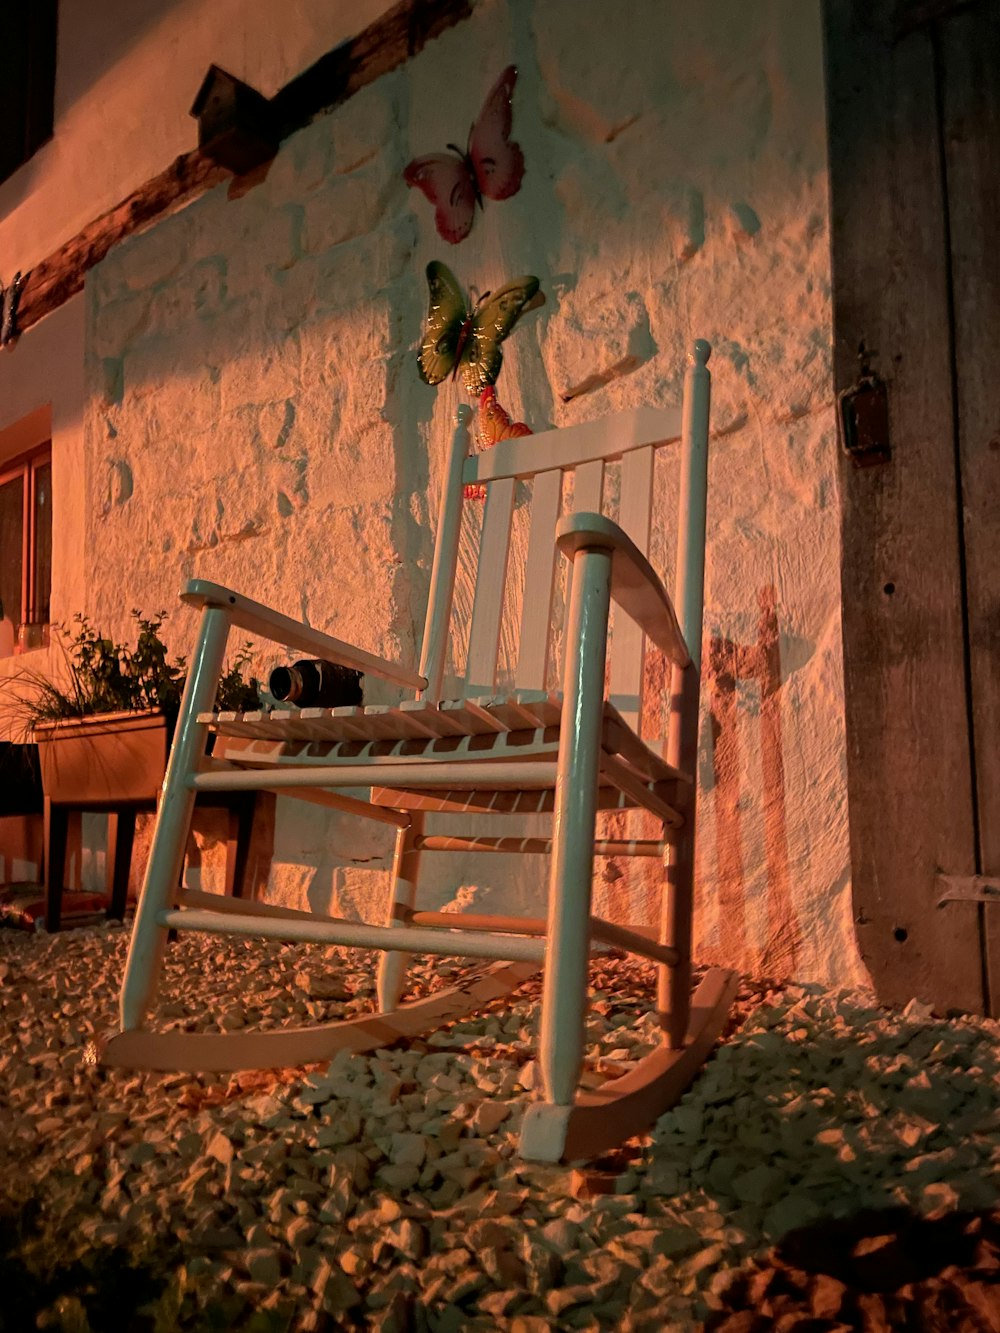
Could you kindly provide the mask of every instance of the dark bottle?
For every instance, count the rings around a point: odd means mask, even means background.
[[[358,705],[362,703],[362,673],[322,659],[305,659],[288,666],[278,666],[270,673],[268,689],[274,699],[300,707],[333,707],[345,705]]]

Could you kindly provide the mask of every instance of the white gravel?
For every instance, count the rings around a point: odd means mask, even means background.
[[[690,1092],[647,1139],[630,1144],[609,1175],[524,1164],[515,1155],[517,1129],[538,1077],[533,1057],[539,986],[526,987],[491,1010],[406,1047],[337,1058],[328,1069],[197,1077],[90,1070],[80,1058],[87,1038],[113,1026],[127,931],[109,925],[49,937],[0,929],[0,1163],[4,1216],[38,1219],[0,1232],[3,1248],[25,1266],[24,1302],[35,1289],[42,1327],[103,1333],[98,1292],[110,1257],[150,1277],[145,1308],[114,1328],[279,1330],[372,1327],[389,1330],[695,1329],[738,1267],[797,1224],[898,1202],[922,1211],[995,1205],[1000,1195],[1000,1025],[987,1019],[936,1020],[919,1004],[888,1013],[864,993],[827,994],[817,987],[747,983],[737,1003],[734,1026]],[[186,935],[169,949],[158,1022],[178,1026],[268,1024],[344,1016],[370,1006],[374,979],[368,955]],[[651,971],[630,962],[609,960],[594,965],[591,1083],[623,1071],[656,1037],[649,1018],[636,1019],[650,999]],[[426,961],[414,968],[412,996],[469,970]],[[65,1268],[77,1257],[89,1279],[72,1285]]]

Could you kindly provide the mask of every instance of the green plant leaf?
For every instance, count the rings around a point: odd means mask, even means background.
[[[160,632],[168,614],[164,610],[149,618],[133,610],[137,631],[135,647],[115,642],[92,625],[87,615],[76,613],[72,626],[54,625],[55,638],[63,653],[63,670],[56,679],[26,668],[5,682],[0,714],[26,735],[38,724],[94,714],[162,708],[168,715],[177,715],[186,680],[186,658],[171,658]],[[259,681],[249,673],[252,644],[247,641],[222,673],[215,706],[221,711],[245,711],[259,707]]]

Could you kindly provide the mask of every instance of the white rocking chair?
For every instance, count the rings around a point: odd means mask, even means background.
[[[203,579],[189,582],[182,600],[203,607],[201,628],[178,721],[121,996],[121,1029],[100,1052],[104,1064],[156,1069],[233,1069],[288,1066],[330,1058],[338,1049],[369,1050],[446,1023],[511,990],[544,965],[539,1059],[545,1095],[525,1115],[520,1147],[529,1159],[555,1161],[593,1156],[643,1130],[678,1098],[714,1045],[735,991],[735,974],[716,968],[703,979],[692,1001],[690,950],[709,404],[708,344],[696,342],[688,364],[683,410],[638,409],[602,421],[500,442],[486,453],[469,455],[469,407],[459,407],[441,503],[420,670],[381,660]],[[386,823],[397,829],[387,925],[372,925],[177,888],[197,791],[278,791]],[[141,1027],[155,992],[168,931],[188,930],[381,949],[377,1014],[314,1027],[252,1032],[150,1032]],[[397,705],[213,715],[210,708],[232,626],[407,687],[419,697]],[[581,1093],[589,954],[610,944],[656,963],[662,1044],[624,1076]],[[548,920],[422,911],[416,905],[418,868],[423,852],[468,851],[551,854]],[[660,932],[597,919],[591,907],[594,856],[654,856],[667,862]],[[442,699],[465,484],[487,486],[463,697]],[[682,438],[677,587],[681,629],[669,598],[647,561],[655,450]],[[515,689],[494,694],[515,486],[530,479],[532,508]],[[432,812],[553,813],[551,838],[425,835],[426,815]],[[503,960],[472,981],[399,1007],[408,958],[412,952]],[[645,635],[672,663],[668,743],[655,748],[638,737]],[[561,694],[546,691],[556,550],[571,562]],[[640,807],[662,823],[662,839],[595,838],[597,813]],[[620,459],[618,523],[600,514],[606,464]],[[610,653],[610,696],[604,694],[610,600],[619,607]],[[564,473],[576,470],[571,512],[560,518]],[[368,802],[337,791],[370,787]],[[214,754],[206,756],[207,733],[216,732]]]

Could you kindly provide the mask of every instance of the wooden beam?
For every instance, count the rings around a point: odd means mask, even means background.
[[[86,272],[104,258],[113,245],[227,178],[230,173],[195,150],[177,158],[171,166],[139,187],[116,206],[87,225],[78,234],[33,268],[25,278],[18,309],[17,326],[21,333],[82,289]]]
[[[361,88],[394,69],[421,50],[426,43],[472,13],[471,0],[402,0],[354,38],[328,53],[279,91],[271,101],[278,116],[283,137],[306,124],[319,112],[345,101]]]
[[[416,54],[429,41],[471,14],[471,0],[402,0],[359,34],[330,52],[280,90],[271,101],[279,119],[282,140],[309,123],[318,113],[337,107],[362,88]],[[139,187],[36,265],[24,278],[17,319],[18,332],[25,331],[82,289],[87,271],[105,258],[111,247],[227,179],[232,174],[203,155],[198,149],[177,157],[172,164]]]

